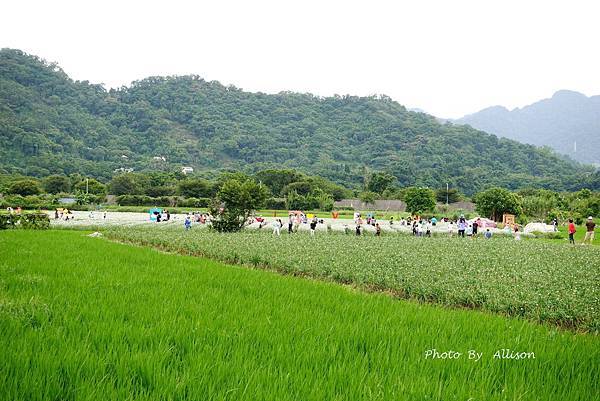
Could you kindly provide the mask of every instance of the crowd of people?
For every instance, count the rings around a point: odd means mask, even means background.
[[[439,219],[434,216],[429,218],[417,216],[411,216],[395,221],[393,216],[389,217],[387,230],[400,226],[416,237],[431,237],[434,232],[438,234],[446,232],[448,236],[468,237],[472,239],[481,236],[486,239],[490,239],[498,232],[508,235],[512,235],[515,240],[521,240],[521,227],[517,224],[506,224],[501,231],[496,228],[496,223],[487,219],[479,218],[468,220],[461,214],[456,220],[445,217]],[[307,225],[311,236],[315,236],[318,226],[326,224],[328,232],[332,230],[331,223],[325,221],[312,214],[299,211],[289,211],[287,219],[287,233],[292,234],[298,232],[302,225]],[[356,236],[364,235],[369,231],[376,236],[382,236],[382,224],[378,221],[373,213],[368,213],[364,218],[361,213],[354,212],[354,232]],[[188,213],[184,220],[184,226],[186,230],[191,229],[193,223],[205,225],[210,224],[212,216],[208,213],[198,211]],[[591,215],[586,220],[584,238],[580,245],[591,245],[594,240],[595,224]],[[169,222],[172,218],[169,210],[154,209],[150,211],[152,221],[161,222]],[[72,211],[66,208],[56,208],[54,212],[54,219],[69,221],[75,219]],[[575,245],[575,236],[577,229],[573,219],[568,219],[567,230],[570,244]],[[284,221],[280,218],[275,218],[271,223],[274,235],[279,237],[284,229]],[[246,223],[250,225],[257,223],[260,230],[269,223],[263,216],[251,216]],[[10,214],[22,212],[21,208],[7,207],[6,211]],[[348,223],[343,223],[343,230],[346,234],[350,234],[352,230]],[[552,219],[553,231],[558,232],[558,219]],[[89,219],[96,219],[95,211],[89,211]],[[339,212],[331,213],[335,222],[339,216]],[[107,210],[101,212],[102,219],[107,219]]]
[[[388,218],[386,230],[402,227],[408,232],[417,237],[430,237],[434,234],[446,233],[450,237],[454,236],[473,239],[479,237],[490,240],[497,232],[507,236],[511,236],[517,241],[521,241],[523,229],[519,224],[507,224],[500,230],[495,222],[480,217],[469,220],[463,215],[455,219],[444,217],[439,219],[434,216],[430,218],[425,218],[418,216],[412,216],[395,221],[393,216]],[[331,231],[331,223],[325,223],[323,219],[319,219],[315,216],[307,215],[301,212],[290,212],[287,221],[288,234],[296,233],[302,224],[308,225],[310,235],[314,236],[319,224],[327,224],[327,229]],[[363,217],[358,211],[354,216],[354,234],[360,236],[370,232],[375,236],[382,236],[382,223],[376,219],[374,214],[370,213]],[[594,237],[594,225],[593,220],[590,216],[586,225],[587,231],[583,244],[591,244]],[[279,237],[284,229],[284,221],[280,218],[275,218],[271,223],[274,235]],[[263,217],[257,217],[251,222],[258,221],[260,229],[269,223]],[[569,226],[570,242],[575,243],[573,238],[575,226],[572,222]],[[343,224],[343,229],[346,234],[353,232],[348,224]],[[555,218],[551,223],[554,231],[558,231],[558,223]]]
[[[317,224],[324,224],[324,219],[319,219],[314,215],[307,215],[301,212],[291,212],[288,214],[287,227],[288,234],[290,234],[298,232],[299,228],[302,224],[308,224],[311,236],[314,236],[317,228]],[[284,224],[281,218],[277,218],[272,222],[273,234],[280,237]],[[262,228],[264,220],[262,217],[257,217],[256,220],[259,221],[259,228]]]
[[[387,219],[387,230],[402,227],[405,231],[417,237],[432,237],[435,232],[436,236],[444,232],[450,237],[454,236],[473,239],[479,237],[490,240],[497,232],[512,237],[519,242],[522,237],[522,228],[517,224],[507,224],[501,230],[497,229],[496,223],[488,219],[477,218],[469,220],[463,215],[459,217],[453,220],[447,217],[438,218],[434,216],[429,218],[417,216],[411,216],[395,221],[393,215]],[[287,219],[274,217],[270,222],[262,216],[251,216],[246,223],[250,225],[258,223],[257,229],[261,229],[270,224],[274,236],[279,236],[287,229],[288,235],[298,232],[301,226],[308,228],[309,234],[314,237],[320,224],[326,226],[328,231],[332,230],[331,222],[327,222],[314,215],[298,211],[289,211]],[[348,223],[343,223],[343,231],[349,235],[353,230],[356,236],[364,235],[369,232],[378,237],[382,235],[382,229],[386,224],[377,220],[374,214],[370,213],[363,217],[361,213],[356,212],[354,216],[354,231]],[[196,212],[187,214],[184,223],[185,229],[189,230],[193,223],[206,224],[210,223],[211,216],[206,213]],[[594,238],[594,223],[591,216],[586,223],[587,232],[582,244],[591,244]],[[569,242],[574,244],[575,225],[571,219],[568,224]],[[553,230],[558,232],[558,223],[556,219],[552,221]]]
[[[473,238],[477,237],[480,232],[483,233],[483,237],[487,239],[491,239],[493,235],[493,231],[490,230],[491,227],[485,227],[490,224],[485,220],[478,218],[470,222],[466,219],[464,215],[462,215],[455,221],[445,217],[440,220],[447,225],[446,226],[447,234],[451,237],[455,235],[464,238],[464,237]],[[412,227],[412,232],[414,236],[422,236],[431,237],[432,232],[434,227],[438,226],[438,221],[435,216],[429,219],[421,219],[417,218],[413,220]],[[516,240],[520,240],[520,233],[518,225],[514,225],[514,235]],[[506,233],[510,234],[510,227],[506,226]],[[495,223],[492,227],[495,228]]]

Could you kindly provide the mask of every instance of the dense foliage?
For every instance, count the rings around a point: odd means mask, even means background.
[[[0,212],[0,230],[7,229],[14,229],[18,228],[25,229],[48,229],[50,224],[49,217],[46,213],[6,213]]]
[[[466,126],[442,124],[427,114],[411,112],[386,96],[357,97],[351,96],[317,97],[309,94],[283,93],[272,95],[245,92],[237,88],[206,81],[197,76],[153,77],[135,82],[129,87],[107,91],[100,85],[71,80],[59,67],[17,50],[3,49],[0,53],[0,168],[8,172],[36,176],[79,173],[109,181],[117,169],[172,171],[183,166],[192,166],[196,172],[232,168],[251,173],[281,166],[323,177],[349,188],[383,191],[390,185],[440,187],[446,183],[469,195],[491,186],[511,188],[540,187],[556,190],[600,189],[600,174],[559,158],[550,151],[489,135]],[[284,176],[275,188],[281,191],[287,184]]]
[[[407,211],[413,214],[419,214],[424,212],[433,210],[435,206],[435,194],[433,190],[426,188],[422,188],[412,187],[407,189],[404,193],[404,199],[406,206]]]
[[[212,228],[219,232],[235,232],[240,230],[247,224],[249,217],[253,214],[255,210],[264,206],[268,193],[264,186],[249,179],[242,181],[232,178],[224,182],[220,188],[216,196],[215,202],[211,209],[211,213],[213,217],[211,224]]]
[[[518,215],[522,213],[522,200],[519,195],[502,188],[492,188],[479,193],[475,196],[474,200],[476,204],[476,210],[482,215],[496,221],[501,221],[503,214],[507,213],[515,215]]]

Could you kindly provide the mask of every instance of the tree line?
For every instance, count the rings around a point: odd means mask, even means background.
[[[349,198],[359,198],[368,204],[378,199],[397,199],[405,202],[409,213],[420,214],[445,213],[444,202],[470,201],[475,202],[477,213],[500,222],[504,213],[514,214],[523,222],[529,219],[544,221],[574,219],[580,223],[588,216],[600,216],[600,192],[587,189],[571,192],[561,192],[531,188],[513,191],[497,187],[488,188],[469,197],[454,188],[399,187],[387,173],[375,172],[370,174],[361,191],[348,189],[321,177],[307,175],[291,169],[266,169],[250,175],[240,171],[215,172],[204,176],[182,174],[178,172],[124,173],[114,175],[110,181],[104,182],[78,174],[66,175],[50,175],[41,179],[18,175],[0,175],[0,202],[3,206],[39,208],[56,206],[57,197],[73,197],[78,204],[105,203],[107,194],[116,195],[118,203],[124,206],[177,206],[193,208],[211,208],[222,205],[225,199],[251,199],[253,207],[286,210],[314,210],[331,211],[334,207],[334,201]],[[249,209],[243,209],[245,215]]]

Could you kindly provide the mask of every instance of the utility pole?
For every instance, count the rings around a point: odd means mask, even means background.
[[[449,183],[447,183],[447,194],[446,205],[450,204],[449,203]]]
[[[89,192],[89,178],[86,178],[86,196]]]

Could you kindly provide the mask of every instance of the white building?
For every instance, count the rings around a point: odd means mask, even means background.
[[[184,167],[182,167],[181,170],[182,173],[187,175],[189,173],[193,173],[194,169],[192,167],[186,166]]]
[[[134,169],[132,168],[125,168],[121,167],[114,170],[115,173],[129,173],[134,171]]]

